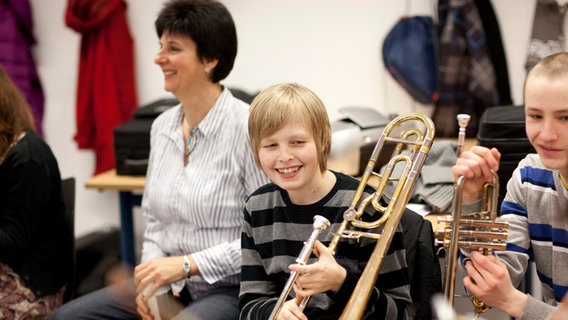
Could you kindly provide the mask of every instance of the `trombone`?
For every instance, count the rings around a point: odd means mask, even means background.
[[[342,314],[340,319],[361,319],[366,308],[369,296],[378,276],[381,266],[406,206],[411,196],[416,181],[433,142],[435,130],[432,120],[421,114],[413,113],[408,115],[400,116],[391,121],[382,132],[375,146],[356,191],[348,208],[344,213],[342,222],[338,227],[328,247],[331,253],[335,255],[337,247],[341,239],[359,239],[363,237],[378,240],[375,248]],[[386,142],[396,144],[393,153],[382,174],[375,172],[375,164]],[[366,222],[361,219],[365,209],[370,205],[380,214],[380,218],[372,222]],[[387,206],[383,206],[381,202],[388,182],[397,182]],[[361,201],[365,188],[373,176],[377,182],[375,192]],[[284,301],[279,299],[269,320],[276,319]],[[287,296],[294,281],[289,280],[281,295]],[[381,234],[364,231],[380,227],[384,226]],[[309,297],[305,297],[299,306],[303,310],[309,301]],[[395,174],[395,167],[399,168],[398,163],[404,166],[400,174]]]
[[[462,213],[462,197],[464,184],[467,178],[463,176],[459,177],[454,186],[451,216],[438,217],[438,222],[442,223],[443,229],[436,230],[435,236],[437,245],[441,245],[446,251],[443,282],[444,295],[451,306],[455,295],[455,280],[458,252],[459,248],[475,250],[479,250],[486,255],[494,251],[502,251],[506,249],[508,222],[499,218],[497,210],[499,191],[499,179],[496,173],[492,172],[493,176],[492,181],[484,184],[482,194],[482,203],[480,211],[466,214]],[[458,157],[462,153],[465,137],[465,129],[469,121],[469,115],[459,114],[457,118],[459,127],[458,146]],[[476,296],[471,297],[476,315],[485,312],[490,308]]]

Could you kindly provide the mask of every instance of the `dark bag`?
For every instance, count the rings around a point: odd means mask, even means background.
[[[175,98],[163,98],[135,110],[133,119],[126,122],[115,128],[113,131],[116,171],[117,175],[145,176],[148,164],[150,149],[150,133],[152,124],[155,118],[163,112],[180,103]]]
[[[385,38],[382,49],[382,54],[385,67],[397,82],[417,101],[424,104],[429,104],[438,101],[437,48],[437,40],[433,19],[429,16],[405,16],[400,19]]]
[[[518,106],[510,105],[508,106],[499,106],[487,108],[483,113],[480,119],[478,132],[477,136],[478,144],[490,148],[495,147],[500,151],[501,155],[500,163],[498,172],[500,189],[499,192],[499,204],[505,196],[507,183],[518,164],[527,154],[536,152],[534,148],[531,144],[526,134],[525,127],[525,119],[524,106]]]

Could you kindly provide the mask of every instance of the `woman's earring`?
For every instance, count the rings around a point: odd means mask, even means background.
[[[210,72],[210,68],[209,67],[205,67],[204,69],[205,73],[209,74]]]

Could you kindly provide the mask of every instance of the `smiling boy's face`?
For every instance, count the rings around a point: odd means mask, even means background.
[[[558,169],[564,177],[568,177],[568,76],[552,79],[552,80],[544,76],[536,76],[529,79],[526,85],[525,96],[526,130],[527,136],[539,155],[544,165],[550,169]]]
[[[309,131],[304,128],[302,124],[298,121],[289,120],[284,126],[271,135],[260,140],[259,158],[262,169],[271,181],[289,192],[292,199],[292,193],[297,193],[308,192],[318,185],[322,174],[318,161],[317,147],[313,138]]]

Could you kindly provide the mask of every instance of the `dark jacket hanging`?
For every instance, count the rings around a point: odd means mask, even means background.
[[[487,42],[487,34],[483,27],[479,12],[474,0],[439,0],[438,5],[439,29],[439,58],[440,96],[433,115],[433,120],[436,126],[437,136],[444,137],[453,137],[457,136],[458,127],[456,117],[460,113],[468,113],[471,117],[466,133],[470,136],[476,136],[479,118],[487,107],[498,105],[500,101],[495,72]]]
[[[487,44],[493,66],[494,67],[497,84],[497,89],[499,96],[499,105],[511,105],[512,101],[510,89],[508,66],[503,45],[499,23],[490,0],[475,0],[475,3],[478,9],[487,38]]]

